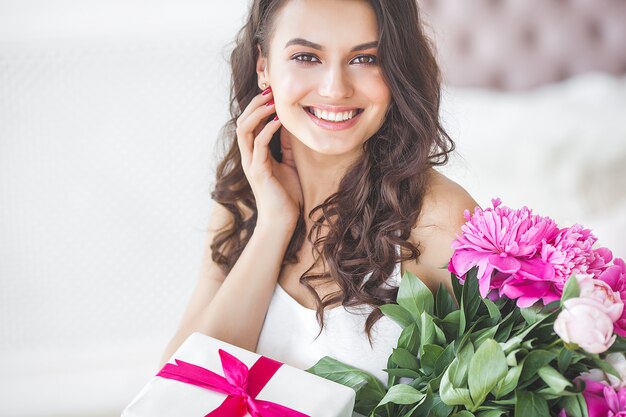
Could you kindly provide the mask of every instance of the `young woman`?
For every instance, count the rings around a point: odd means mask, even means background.
[[[445,267],[452,253],[450,245],[464,221],[463,212],[477,205],[464,189],[434,170],[434,166],[445,164],[454,145],[439,123],[440,77],[431,48],[422,31],[415,0],[253,0],[248,21],[240,31],[232,55],[231,119],[223,129],[230,148],[218,167],[205,255],[198,283],[176,333],[163,355],[164,363],[191,333],[197,331],[298,367],[307,368],[326,354],[373,373],[385,383],[386,374],[382,371],[400,333],[400,327],[382,315],[377,306],[394,301],[402,272],[411,271],[434,292],[442,282],[450,290],[450,277]]]

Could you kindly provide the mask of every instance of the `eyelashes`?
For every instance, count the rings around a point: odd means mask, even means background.
[[[315,55],[304,53],[301,54],[298,54],[292,57],[292,60],[296,61],[299,65],[309,65],[321,62]],[[351,62],[358,61],[362,61],[356,64],[363,65],[377,65],[377,57],[374,55],[365,54],[367,55],[360,55],[354,58]]]

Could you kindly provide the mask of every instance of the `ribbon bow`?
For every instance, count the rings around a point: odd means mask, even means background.
[[[255,399],[258,394],[283,364],[279,362],[263,356],[258,359],[250,369],[242,362],[234,356],[219,348],[219,353],[224,373],[224,377],[205,368],[175,359],[176,364],[167,363],[156,376],[175,380],[229,395],[217,409],[216,408],[204,417],[243,417],[249,412],[252,417],[311,417],[307,415],[276,403]]]

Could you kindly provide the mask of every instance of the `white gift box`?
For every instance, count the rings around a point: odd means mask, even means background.
[[[351,417],[355,401],[355,390],[283,363],[255,398],[276,403],[312,417]],[[227,394],[173,379],[155,376],[148,383],[122,412],[122,417],[203,417],[218,408],[227,399]],[[168,362],[174,364],[175,360],[187,362],[209,370],[224,377],[221,359],[218,350],[222,349],[235,357],[250,369],[261,356],[257,354],[199,333],[194,333],[185,341]]]

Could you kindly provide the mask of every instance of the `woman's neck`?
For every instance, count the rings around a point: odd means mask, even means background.
[[[305,219],[308,224],[308,213],[332,194],[338,191],[340,181],[349,167],[357,156],[350,157],[350,155],[327,155],[321,154],[313,150],[294,137],[292,135],[290,142],[292,147],[293,157],[298,173],[303,194]],[[291,135],[284,127],[281,131],[281,135]]]

